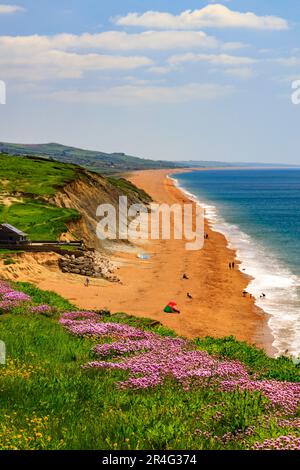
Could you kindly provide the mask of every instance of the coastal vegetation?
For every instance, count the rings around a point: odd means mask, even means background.
[[[33,158],[15,157],[4,154],[0,154],[0,194],[20,194],[31,196],[40,196],[42,197],[54,195],[58,188],[62,187],[69,182],[75,179],[80,169],[74,165],[62,164],[58,162],[45,160],[38,158]]]
[[[88,218],[95,217],[97,205],[103,201],[117,205],[119,195],[127,195],[130,202],[150,202],[150,198],[144,191],[139,189],[124,178],[116,177],[103,178],[97,174],[88,172],[79,166],[71,164],[34,157],[15,156],[0,154],[0,223],[8,223],[25,232],[32,241],[39,240],[58,240],[61,234],[68,231],[68,224],[78,221],[82,216],[81,209],[85,211],[84,207],[72,207],[72,201],[68,201],[67,205],[62,204],[58,205],[56,201],[57,194],[63,191],[66,186],[78,183],[83,185],[79,188],[75,187],[75,192],[81,191],[82,195],[88,197],[91,212]],[[89,186],[94,193],[88,194]]]
[[[57,207],[51,204],[27,198],[21,202],[13,204],[9,206],[0,206],[0,218],[1,222],[6,222],[17,227],[26,233],[31,240],[56,240],[59,238],[60,234],[67,231],[66,223],[77,220],[80,216],[76,210]]]
[[[131,195],[142,203],[150,203],[152,199],[151,198],[144,190],[137,187],[129,181],[122,177],[115,177],[109,176],[111,177],[107,177],[107,181],[113,186],[119,190],[122,194],[129,196]]]
[[[271,359],[263,351],[230,338],[216,339],[211,338],[199,339],[193,342],[178,337],[158,323],[151,320],[137,318],[121,313],[113,315],[106,311],[96,312],[81,312],[66,300],[54,293],[42,291],[28,283],[8,283],[3,281],[0,285],[0,339],[6,343],[7,360],[5,365],[0,365],[1,404],[0,409],[0,448],[5,449],[263,449],[300,449],[299,419],[300,379],[299,369],[289,358]]]
[[[18,228],[28,234],[29,238],[33,240],[54,240],[58,239],[59,235],[67,230],[67,223],[78,219],[79,215],[77,211],[69,208],[60,208],[49,202],[49,198],[65,185],[78,177],[80,169],[74,165],[67,165],[56,162],[46,161],[36,158],[20,158],[0,154],[0,223],[10,223]]]

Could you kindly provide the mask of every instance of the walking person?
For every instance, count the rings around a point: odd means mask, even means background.
[[[84,285],[86,286],[84,287],[89,287],[90,283],[90,282],[89,278],[86,278],[85,281]]]

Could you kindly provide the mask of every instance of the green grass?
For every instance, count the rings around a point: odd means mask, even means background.
[[[30,240],[57,240],[60,234],[68,230],[66,224],[72,220],[76,220],[79,216],[78,212],[74,209],[62,208],[52,205],[48,203],[36,200],[26,200],[21,203],[15,203],[9,206],[0,206],[0,223],[9,223],[28,234]]]
[[[9,156],[4,154],[0,154],[0,192],[6,192],[11,194],[18,193],[37,196],[53,196],[58,188],[75,179],[78,172],[79,168],[71,164],[66,164],[35,158],[19,157]]]
[[[66,184],[76,180],[81,180],[87,184],[92,175],[87,173],[83,168],[72,164],[59,162],[36,157],[12,156],[0,153],[0,223],[10,223],[28,234],[30,240],[57,240],[62,233],[68,230],[66,223],[79,219],[80,215],[75,209],[57,207],[51,203],[51,196],[55,195]],[[145,192],[139,189],[129,182],[122,178],[108,178],[102,180],[99,190],[100,203],[102,198],[107,202],[107,197],[113,204],[117,205],[119,196],[124,195],[128,196],[130,203],[136,202],[148,203],[151,199]]]
[[[47,199],[55,194],[59,188],[76,179],[82,170],[74,165],[61,163],[38,158],[17,157],[0,154],[0,196],[8,196],[21,200],[8,205],[0,205],[0,223],[10,223],[28,234],[29,238],[33,240],[57,240],[62,232],[67,231],[66,223],[77,219],[80,216],[76,210],[56,207],[48,202]]]
[[[0,366],[0,448],[36,449],[242,449],[249,447],[258,440],[282,435],[283,431],[272,418],[267,425],[264,417],[268,415],[267,400],[257,393],[241,392],[225,393],[213,388],[184,390],[172,380],[162,386],[152,390],[136,391],[118,391],[114,383],[127,377],[126,372],[107,370],[83,370],[80,366],[93,357],[91,352],[92,340],[71,336],[56,322],[60,311],[75,309],[69,302],[54,293],[42,291],[28,283],[17,283],[16,288],[31,295],[35,303],[47,303],[57,310],[54,317],[26,313],[20,309],[18,313],[0,315],[0,339],[6,342],[8,362],[6,366]],[[253,372],[262,371],[277,378],[296,377],[296,367],[288,360],[282,365],[280,361],[268,358],[263,352],[232,339],[215,340],[207,339],[197,341],[198,346],[220,356],[243,360]],[[151,326],[151,320],[118,314],[106,320],[122,322],[152,330],[162,334],[173,333],[157,325]],[[237,439],[224,445],[217,439],[225,433],[243,431],[252,425],[256,427],[255,435]],[[220,420],[214,419],[217,411],[223,414]],[[203,432],[209,433],[206,438]]]
[[[117,391],[114,382],[125,378],[126,372],[84,371],[79,366],[91,358],[91,341],[71,337],[56,323],[43,316],[27,317],[7,315],[0,320],[0,337],[6,342],[10,361],[7,368],[16,373],[10,375],[8,371],[0,380],[2,394],[0,416],[0,436],[6,435],[11,443],[13,435],[18,435],[23,428],[34,441],[25,444],[21,438],[21,446],[48,449],[66,448],[71,449],[157,449],[220,448],[220,444],[197,438],[195,434],[200,419],[206,421],[208,430],[214,428],[213,415],[218,409],[224,409],[223,403],[226,399],[226,422],[230,423],[229,429],[233,431],[253,424],[264,411],[264,400],[258,395],[232,393],[230,397],[216,390],[196,391],[184,392],[179,386],[172,382],[162,387],[144,392]],[[41,431],[43,438],[37,438],[25,419],[35,417],[48,418]],[[11,428],[11,432],[4,433],[3,426]],[[208,404],[214,404],[212,409],[207,409]],[[22,330],[22,336],[15,333]],[[218,431],[223,432],[223,424]],[[18,446],[18,440],[12,440]],[[10,416],[14,416],[12,424]]]
[[[14,259],[10,258],[6,258],[5,260],[4,258],[3,264],[6,266],[12,265],[17,263],[16,262]]]
[[[19,250],[0,249],[0,259],[3,259],[10,255],[15,254],[25,253],[23,251]]]
[[[121,177],[117,178],[118,177],[107,177],[107,180],[122,193],[128,196],[132,195],[134,198],[139,200],[144,204],[148,203],[152,201],[151,197],[143,190],[139,188],[134,185],[129,181]]]
[[[276,360],[267,356],[263,350],[250,346],[244,342],[238,341],[233,337],[228,337],[217,339],[208,337],[206,338],[200,338],[195,341],[199,348],[205,350],[211,354],[223,358],[238,360],[250,367],[252,371],[259,375],[257,376],[262,379],[274,379],[284,381],[300,382],[300,368],[294,367],[290,359],[286,357],[281,357]]]
[[[25,282],[15,282],[14,285],[16,289],[30,295],[34,303],[41,304],[47,304],[52,307],[56,309],[57,316],[59,316],[59,313],[63,311],[73,310],[77,309],[67,300],[52,291],[48,291],[42,290],[34,286],[33,284]]]

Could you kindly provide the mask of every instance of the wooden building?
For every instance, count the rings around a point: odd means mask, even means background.
[[[4,223],[5,224],[0,224],[0,244],[16,244],[16,245],[29,242],[28,241],[27,234],[26,234],[20,230],[10,224]]]

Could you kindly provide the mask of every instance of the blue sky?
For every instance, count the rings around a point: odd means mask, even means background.
[[[299,163],[298,140],[300,120],[300,106],[292,105],[291,86],[293,80],[300,79],[300,3],[293,0],[229,0],[225,1],[135,0],[50,0],[0,0],[0,79],[5,81],[7,88],[7,104],[0,106],[1,140],[26,143],[54,142],[110,152],[121,151],[138,156],[174,160],[209,160]]]

